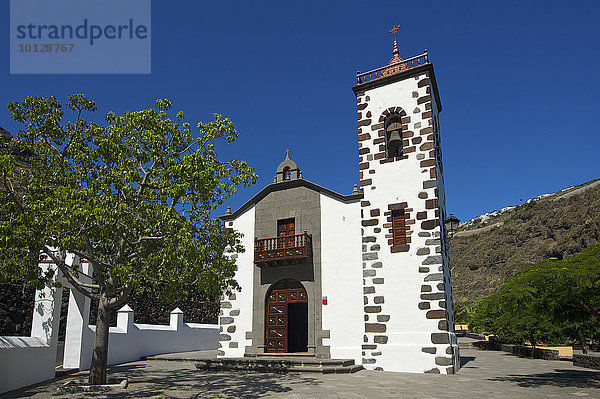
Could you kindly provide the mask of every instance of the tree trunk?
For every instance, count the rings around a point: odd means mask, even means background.
[[[580,325],[577,325],[576,327],[578,334],[580,343],[581,343],[582,348],[582,352],[583,354],[587,354],[588,352],[587,343]]]
[[[580,298],[579,301],[580,303],[586,311],[590,312],[597,320],[599,323],[600,321],[600,310],[594,308],[589,304]]]
[[[106,384],[107,376],[106,372],[107,366],[108,345],[110,318],[110,309],[106,305],[106,299],[103,293],[101,293],[98,305],[96,324],[96,329],[89,378],[89,384],[96,385]]]

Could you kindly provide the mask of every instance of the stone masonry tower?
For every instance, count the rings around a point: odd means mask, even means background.
[[[403,60],[400,56],[396,45],[395,26],[393,57],[386,66],[357,75],[357,84],[353,88],[357,98],[360,184],[364,197],[361,203],[362,251],[364,310],[363,364],[365,368],[409,372],[454,373],[460,365],[454,326],[450,272],[445,226],[445,198],[438,115],[442,109],[433,68],[426,53]]]

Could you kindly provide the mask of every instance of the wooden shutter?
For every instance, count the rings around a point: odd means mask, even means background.
[[[393,245],[396,246],[407,245],[406,234],[406,216],[404,210],[393,210],[392,213]]]
[[[295,224],[295,218],[290,219],[278,220],[278,236],[283,239],[278,240],[280,248],[290,248],[294,246]]]

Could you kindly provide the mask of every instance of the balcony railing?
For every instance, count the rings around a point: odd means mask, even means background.
[[[357,84],[363,83],[377,79],[383,76],[387,76],[391,74],[395,73],[401,70],[408,69],[429,63],[427,50],[425,50],[424,54],[419,55],[393,64],[384,66],[364,73],[357,72]]]
[[[290,236],[261,239],[255,239],[254,261],[258,266],[269,265],[273,266],[278,265],[297,264],[312,259],[312,236],[306,233]]]

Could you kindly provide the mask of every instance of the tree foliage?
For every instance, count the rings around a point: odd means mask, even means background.
[[[495,334],[503,341],[512,343],[535,342],[558,343],[568,339],[581,341],[583,337],[597,337],[600,330],[600,243],[562,260],[552,259],[538,263],[523,270],[504,283],[498,291],[482,299],[478,304],[475,316],[470,325],[474,330]]]
[[[52,273],[43,273],[38,266],[39,254],[52,260],[75,289],[87,296],[99,301],[99,309],[106,310],[123,305],[134,288],[169,300],[200,292],[207,297],[216,297],[225,289],[234,288],[235,260],[224,255],[225,247],[241,252],[239,234],[224,227],[210,212],[236,192],[236,186],[253,184],[257,179],[253,169],[241,160],[222,161],[217,158],[214,141],[221,139],[230,144],[236,139],[237,133],[232,122],[216,113],[209,123],[198,123],[194,130],[180,111],[170,120],[172,104],[167,100],[157,100],[155,108],[125,113],[120,117],[109,111],[103,125],[87,121],[84,117],[97,109],[94,103],[81,94],[70,96],[65,108],[76,116],[74,120],[63,122],[63,105],[53,97],[28,97],[22,102],[8,104],[13,119],[24,126],[16,138],[1,144],[0,151],[0,279],[24,279],[40,286],[51,281]],[[66,262],[69,252],[87,260],[93,267],[93,282],[85,282],[76,268],[70,267]],[[103,323],[97,319],[97,339]]]
[[[475,312],[476,306],[473,302],[469,301],[462,301],[458,300],[453,302],[453,308],[455,317],[454,318],[456,324],[468,324],[473,319]]]

